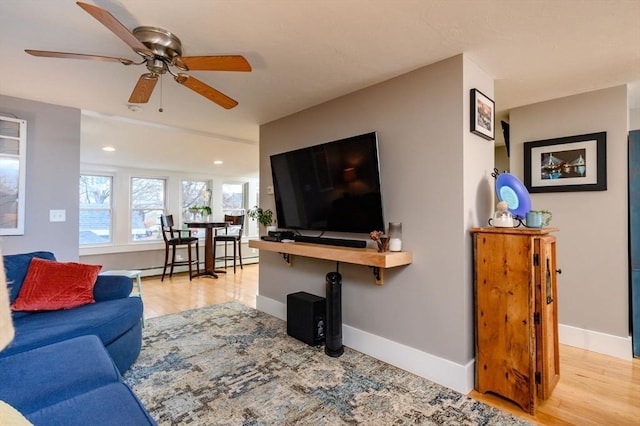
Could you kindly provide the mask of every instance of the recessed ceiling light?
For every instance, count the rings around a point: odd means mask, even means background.
[[[102,150],[109,152],[113,152],[117,150],[114,147],[110,146],[104,146],[106,147],[102,147]]]
[[[212,163],[215,165],[219,165],[223,164],[223,161],[219,160],[216,160]]]

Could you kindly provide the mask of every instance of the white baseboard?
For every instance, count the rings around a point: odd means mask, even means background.
[[[559,340],[561,344],[572,346],[591,351],[627,360],[631,360],[633,357],[632,340],[630,336],[626,338],[561,324],[559,324]]]
[[[350,326],[343,324],[343,344],[361,352],[439,384],[453,389],[467,395],[473,388],[475,379],[474,375],[475,359],[464,365],[453,362]],[[632,346],[631,337],[625,338],[559,324],[559,341],[563,344],[628,360],[632,359]],[[257,294],[256,301],[257,309],[286,321],[286,304]]]
[[[159,276],[162,275],[163,267],[155,267],[141,270],[141,277]],[[251,257],[249,258],[243,258],[243,265],[258,263],[258,257]],[[188,272],[188,266],[179,266],[174,268],[174,273],[184,272]],[[216,262],[215,269],[223,269],[223,262]],[[200,265],[201,272],[204,268],[204,261],[202,261]],[[233,263],[228,263],[228,265],[231,269],[233,267]],[[167,268],[167,274],[169,272]]]
[[[257,310],[261,311],[278,318],[286,321],[286,304],[271,299],[258,294],[256,297],[256,306]]]
[[[343,324],[343,344],[358,351],[427,379],[465,394],[469,393],[473,389],[474,381],[474,359],[465,365],[458,364],[450,361],[353,327]],[[257,309],[286,321],[286,304],[258,295],[256,299]]]

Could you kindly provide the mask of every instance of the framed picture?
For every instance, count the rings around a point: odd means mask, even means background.
[[[592,191],[603,191],[607,189],[606,156],[606,132],[595,133],[529,142],[524,143],[524,184],[531,193],[551,192]]]
[[[471,111],[470,118],[470,131],[488,140],[495,140],[495,128],[494,124],[495,120],[495,102],[476,89],[471,89],[470,95],[471,93],[470,107]]]

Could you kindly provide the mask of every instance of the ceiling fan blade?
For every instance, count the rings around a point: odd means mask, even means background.
[[[174,77],[176,81],[226,109],[230,109],[238,105],[238,102],[195,78],[181,73]]]
[[[60,52],[45,51],[26,49],[25,52],[31,55],[41,57],[65,58],[68,59],[96,60],[110,62],[119,62],[125,65],[130,65],[134,63],[134,62],[128,59],[122,58],[83,54]]]
[[[218,56],[202,56],[176,57],[173,62],[180,68],[180,62],[186,66],[184,70],[222,71],[243,71],[248,72],[252,70],[251,66],[247,60],[243,56],[237,55],[222,55]]]
[[[122,24],[112,15],[107,11],[99,7],[93,5],[77,1],[77,5],[84,9],[88,13],[101,23],[128,45],[136,52],[144,56],[153,56],[153,53],[141,42],[133,35],[131,31]]]
[[[129,103],[146,103],[148,102],[156,84],[158,80],[158,74],[147,73],[142,75],[141,75],[129,99]]]

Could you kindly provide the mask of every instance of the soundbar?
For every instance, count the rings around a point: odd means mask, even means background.
[[[299,235],[294,235],[294,241],[299,242],[328,245],[357,248],[366,248],[366,241],[362,240],[348,239],[335,238],[325,237],[318,237]]]

